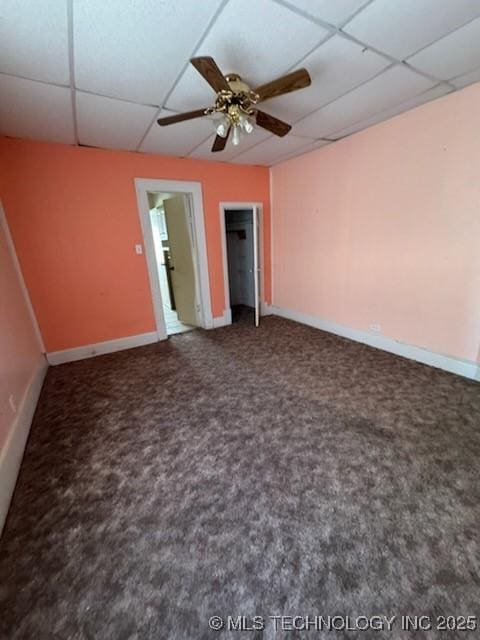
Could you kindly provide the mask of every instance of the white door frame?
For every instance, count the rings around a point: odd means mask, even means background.
[[[240,210],[257,208],[259,225],[259,263],[258,267],[260,274],[259,280],[260,290],[259,294],[260,302],[260,309],[264,304],[264,247],[263,218],[263,203],[259,202],[238,202],[220,202],[219,207],[222,251],[223,261],[224,291],[224,314],[225,324],[231,324],[232,320],[229,287],[229,279],[226,236],[225,210]]]
[[[154,179],[134,178],[145,256],[147,265],[158,338],[162,340],[168,338],[164,316],[162,300],[158,276],[158,270],[154,246],[147,192],[165,192],[186,195],[192,211],[193,230],[193,254],[196,271],[198,275],[199,289],[198,293],[200,304],[200,325],[207,330],[213,327],[205,230],[203,206],[202,186],[200,182]]]

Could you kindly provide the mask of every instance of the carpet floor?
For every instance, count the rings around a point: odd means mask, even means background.
[[[480,616],[480,386],[474,382],[279,318],[268,317],[257,330],[247,321],[212,331],[196,330],[154,345],[50,368],[44,385],[0,547],[0,638],[7,640],[145,640],[223,638],[479,638],[480,631],[438,631],[442,616]],[[397,616],[390,630],[363,632],[357,616]],[[432,632],[402,631],[401,615],[430,617]],[[310,616],[310,632],[302,631],[300,617],[294,625],[268,616]],[[209,630],[209,617],[223,616],[224,631]],[[328,631],[328,616],[351,617],[342,628],[340,618]],[[249,632],[229,630],[235,624],[259,627]]]

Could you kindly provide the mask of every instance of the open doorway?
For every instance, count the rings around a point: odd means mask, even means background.
[[[156,263],[167,335],[180,333],[194,329],[199,323],[197,308],[196,278],[193,258],[191,233],[189,227],[188,205],[185,195],[160,192],[147,192]]]
[[[260,208],[255,205],[238,205],[221,205],[224,253],[225,287],[226,308],[230,310],[232,323],[239,322],[251,322],[258,327],[260,315],[260,254],[259,250]]]
[[[152,294],[152,300],[159,339],[165,339],[169,335],[186,332],[198,327],[211,328],[213,324],[211,311],[201,186],[199,183],[135,178],[135,183],[146,258]]]

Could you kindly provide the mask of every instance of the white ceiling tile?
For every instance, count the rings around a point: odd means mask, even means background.
[[[0,133],[11,136],[67,143],[75,143],[71,95],[70,89],[0,74]]]
[[[212,105],[214,92],[190,64],[182,75],[191,55],[213,55],[223,72],[238,72],[254,88],[300,66],[308,68],[313,80],[311,87],[262,103],[263,110],[295,125],[290,135],[280,139],[259,128],[236,149],[230,143],[222,153],[210,154],[213,139],[211,119],[203,118],[162,128],[154,124],[143,143],[141,151],[219,160],[267,164],[302,152],[322,143],[311,138],[347,135],[447,93],[448,85],[437,86],[408,65],[460,88],[480,80],[480,0],[328,0],[227,0],[184,0],[175,3],[170,0],[73,0],[77,118],[80,142],[94,146],[135,149],[153,117],[178,78],[182,74],[168,100],[168,108],[180,111]],[[70,89],[53,85],[70,84],[67,0],[0,0],[0,132],[8,135],[74,143],[75,136]],[[408,64],[383,71],[388,60],[372,51],[371,47],[400,58],[408,58]],[[341,25],[351,18],[344,28],[347,37],[332,32],[315,21]],[[348,39],[348,33],[366,44],[366,48]],[[95,91],[111,98],[88,94]],[[15,77],[27,76],[43,82]]]
[[[213,127],[212,119],[207,117],[203,117],[162,127],[155,123],[152,126],[141,146],[139,151],[167,155],[186,156],[208,136],[212,133]],[[163,109],[159,117],[164,117],[173,114]]]
[[[295,136],[288,134],[284,137],[272,136],[263,142],[233,158],[233,163],[246,164],[253,164],[270,165],[278,159],[311,146],[314,140]]]
[[[290,122],[294,122],[316,109],[327,104],[377,74],[389,64],[387,59],[343,37],[335,36],[324,43],[302,61],[302,66],[308,70],[312,78],[312,84],[307,88],[264,102],[262,108],[271,113]]]
[[[161,104],[179,74],[200,40],[219,5],[221,0],[183,1],[173,2],[169,0],[123,0],[119,2],[115,0],[75,0],[74,11],[75,73],[77,88],[112,96],[150,104]]]
[[[305,154],[325,146],[329,144],[334,144],[330,141],[323,140],[321,141],[317,141],[288,154],[284,156],[281,156],[273,162],[268,163],[270,167],[273,164],[278,164],[285,161]]]
[[[335,138],[343,137],[359,131],[389,119],[399,114],[436,99],[443,96],[452,91],[445,85],[439,85],[422,93],[409,100],[403,102],[390,109],[384,110],[372,117],[357,123],[351,126],[336,132],[331,135]]]
[[[466,74],[460,76],[450,81],[450,83],[454,85],[458,90],[469,85],[476,82],[480,82],[480,67]]]
[[[364,42],[399,59],[403,59],[474,18],[480,16],[480,2],[476,0],[376,0],[362,11],[345,27],[345,31]]]
[[[370,117],[381,111],[392,107],[426,90],[432,86],[433,82],[415,73],[404,66],[395,66],[380,75],[300,121],[293,128],[293,134],[308,135],[319,138],[326,137],[333,133]]]
[[[67,3],[63,0],[1,0],[0,5],[0,71],[2,72],[60,84],[69,84],[68,30],[67,23]]]
[[[480,19],[477,19],[441,39],[408,59],[408,63],[415,67],[440,79],[446,80],[468,72],[480,65]]]
[[[183,74],[166,103],[167,108],[180,112],[211,106],[215,103],[215,94],[213,90],[193,67],[189,65]],[[213,57],[217,60],[217,64],[221,64],[218,60],[218,56],[213,53]]]
[[[305,12],[314,17],[335,25],[343,23],[358,10],[368,2],[368,0],[287,0],[289,4]]]
[[[215,136],[213,134],[191,153],[190,152],[189,157],[219,161],[229,161],[234,157],[262,141],[270,137],[271,133],[257,126],[251,135],[241,137],[239,146],[233,146],[230,138],[227,142],[227,145],[223,151],[212,153],[211,150]]]
[[[233,147],[229,141],[224,150],[219,152],[212,152],[211,150],[215,137],[213,134],[188,155],[189,158],[201,159],[214,161],[229,162],[233,157],[239,154],[238,147]]]
[[[76,92],[78,136],[81,144],[111,148],[128,149],[132,150],[137,147],[156,113],[156,108],[80,92]]]
[[[242,0],[230,0],[195,55],[209,55],[213,57],[224,74],[235,72],[242,76],[254,88],[281,75],[324,39],[329,32],[311,21],[270,0],[257,0],[253,2]],[[209,105],[213,103],[215,95],[211,88],[190,64],[166,103],[166,107],[181,111]]]

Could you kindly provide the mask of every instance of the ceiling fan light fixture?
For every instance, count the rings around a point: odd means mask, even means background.
[[[228,135],[228,133],[230,126],[230,120],[225,114],[218,120],[214,121],[214,127],[216,134],[224,138]]]
[[[254,124],[251,119],[247,118],[248,117],[243,117],[241,120],[240,125],[244,133],[249,134],[253,132],[254,128]]]
[[[293,128],[289,124],[256,108],[256,104],[307,87],[311,84],[311,79],[306,68],[298,69],[252,90],[248,84],[237,74],[230,73],[224,76],[213,58],[209,56],[201,56],[190,59],[193,66],[213,89],[216,95],[214,105],[183,113],[178,113],[158,119],[157,122],[161,127],[214,114],[221,116],[212,123],[216,135],[211,148],[212,152],[219,152],[224,150],[231,132],[232,134],[232,144],[236,147],[240,142],[242,135],[252,133],[258,126],[282,138]]]
[[[241,127],[238,125],[234,125],[233,128],[232,139],[232,143],[234,146],[238,146],[240,142],[241,134]]]

